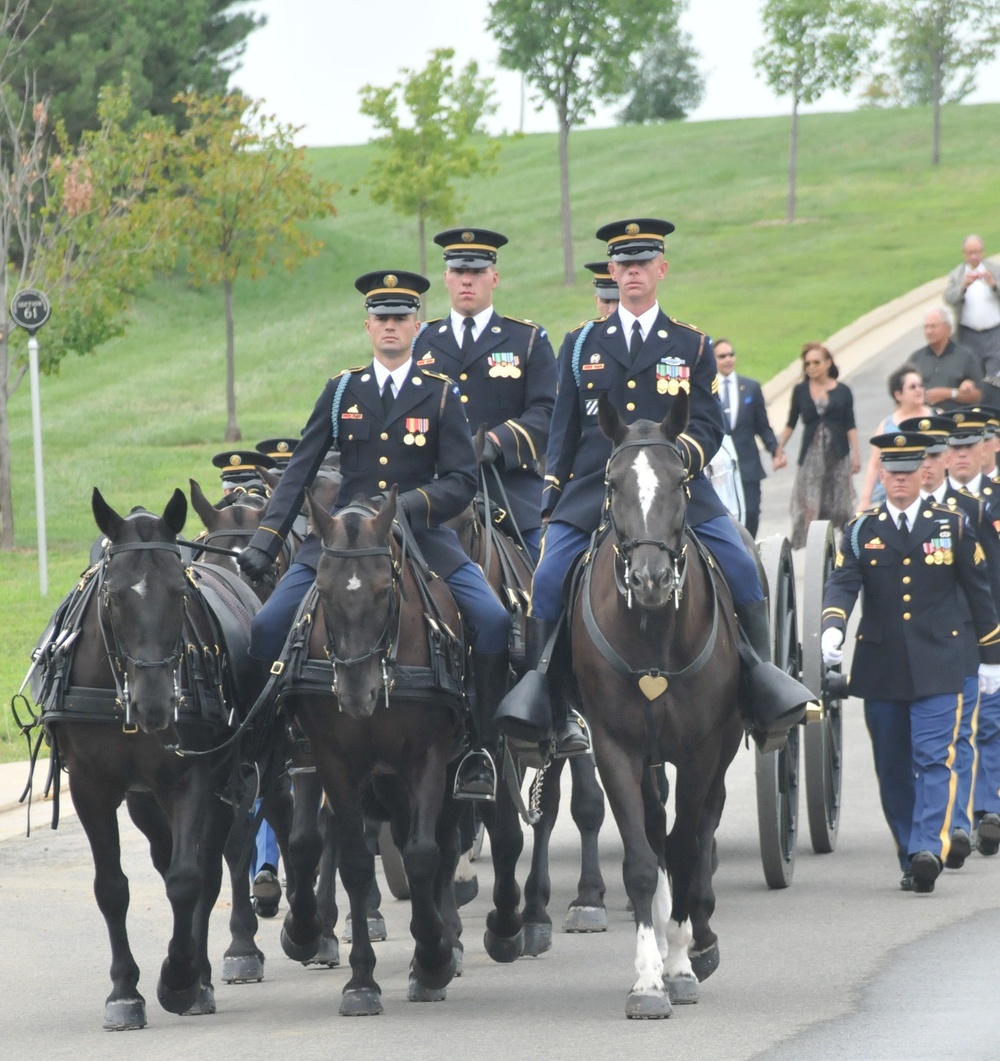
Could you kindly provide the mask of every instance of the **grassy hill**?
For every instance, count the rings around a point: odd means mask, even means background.
[[[592,314],[592,287],[581,263],[604,255],[592,233],[603,222],[627,215],[667,217],[678,226],[668,242],[670,269],[661,300],[668,313],[737,343],[741,371],[765,379],[796,357],[803,340],[824,338],[872,308],[945,271],[960,259],[960,241],[970,231],[982,231],[992,252],[1000,237],[986,228],[1000,189],[1000,104],[946,108],[941,166],[930,167],[930,113],[920,109],[806,116],[800,120],[798,224],[784,225],[789,121],[775,118],[577,132],[570,139],[575,254],[580,266],[576,287],[562,286],[556,136],[534,135],[505,142],[495,176],[471,183],[460,220],[500,230],[512,241],[501,253],[497,309],[544,323],[557,347],[564,332]],[[220,291],[192,288],[181,275],[162,279],[137,302],[128,334],[91,357],[66,360],[59,375],[41,381],[50,592],[39,598],[29,391],[24,381],[10,406],[17,553],[0,555],[4,606],[0,685],[0,746],[10,731],[4,709],[27,667],[28,653],[52,609],[82,568],[95,531],[88,502],[95,484],[120,511],[139,503],[160,511],[174,488],[196,477],[211,495],[218,483],[210,457],[224,448],[224,326]],[[316,170],[340,184],[338,216],[314,227],[326,244],[320,255],[291,276],[280,270],[263,282],[236,287],[237,384],[240,425],[246,442],[299,432],[327,375],[371,357],[361,324],[363,311],[352,281],[361,272],[380,267],[417,267],[416,225],[350,190],[360,183],[373,155],[368,146],[314,150]],[[447,310],[437,247],[430,247],[430,316]]]

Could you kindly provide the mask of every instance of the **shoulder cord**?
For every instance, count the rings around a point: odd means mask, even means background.
[[[580,362],[583,344],[585,340],[595,323],[592,319],[582,327],[574,345],[572,359],[572,369],[574,378],[578,389],[581,387],[581,375]]]
[[[863,514],[857,518],[851,533],[851,542],[853,551],[856,559],[860,559],[859,531],[864,521],[867,517]]]
[[[339,451],[339,418],[340,408],[345,390],[350,377],[350,372],[345,372],[341,378],[336,391],[332,404],[332,430],[333,448]]]

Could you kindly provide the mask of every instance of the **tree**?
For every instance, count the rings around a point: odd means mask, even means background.
[[[554,105],[558,119],[561,217],[565,284],[572,287],[576,273],[573,257],[568,146],[570,130],[594,113],[596,102],[620,99],[628,84],[633,56],[641,51],[646,40],[657,35],[660,22],[671,18],[675,0],[619,0],[614,5],[597,0],[575,0],[570,4],[557,0],[491,0],[487,26],[499,45],[499,65],[521,72],[534,91],[537,110],[547,103]]]
[[[700,56],[688,33],[680,29],[678,20],[687,0],[678,0],[673,16],[660,22],[656,37],[649,42],[635,63],[629,83],[630,99],[617,116],[624,124],[643,124],[651,122],[682,119],[699,106],[704,96],[705,81],[696,64]]]
[[[960,102],[975,88],[975,68],[993,59],[1000,39],[1000,4],[995,0],[895,0],[890,10],[889,19],[893,34],[890,47],[891,61],[897,76],[903,102],[912,105],[931,105],[933,109],[932,165],[940,162],[940,113],[942,103]]]
[[[231,11],[239,0],[131,0],[126,4],[104,0],[61,0],[48,6],[34,3],[18,32],[22,43],[20,71],[30,71],[39,91],[50,97],[50,122],[64,121],[70,142],[77,143],[83,130],[97,128],[97,99],[102,86],[120,83],[126,74],[130,79],[134,119],[146,112],[170,117],[176,125],[181,113],[176,94],[189,90],[208,95],[223,94],[245,48],[247,36],[267,20],[244,10]]]
[[[464,201],[454,190],[454,180],[492,172],[500,143],[477,147],[469,142],[474,135],[483,133],[482,120],[497,110],[492,98],[492,79],[480,77],[477,62],[471,61],[456,77],[451,64],[453,49],[435,49],[424,70],[401,69],[402,79],[385,88],[366,85],[360,90],[360,114],[369,117],[384,134],[369,141],[379,149],[365,182],[375,203],[390,203],[398,214],[417,217],[420,271],[427,275],[425,222],[432,220],[444,228],[451,224]]]
[[[242,438],[236,416],[233,284],[242,275],[254,281],[264,275],[270,265],[279,262],[292,272],[303,257],[315,256],[323,244],[303,229],[300,223],[335,212],[331,198],[336,189],[331,183],[313,177],[305,158],[305,149],[294,147],[294,138],[301,128],[284,125],[262,112],[263,101],[251,101],[240,93],[204,98],[193,93],[180,96],[185,128],[178,140],[174,177],[181,191],[176,233],[187,251],[189,272],[195,283],[222,284],[225,311],[227,420],[224,441],[238,441]]]
[[[813,103],[831,89],[848,90],[860,75],[871,50],[874,33],[884,21],[884,10],[874,0],[766,0],[762,13],[766,41],[754,54],[754,65],[777,95],[790,95],[792,99],[789,160],[789,178],[786,220],[790,223],[795,219],[798,139],[798,111],[801,104]]]
[[[27,105],[9,90],[10,67],[4,67],[4,52],[0,51],[0,263],[0,497],[0,551],[14,548],[8,404],[26,372],[26,351],[11,339],[18,333],[6,310],[15,291],[27,287],[41,288],[48,296],[53,310],[41,346],[41,371],[55,373],[68,353],[84,354],[124,331],[125,315],[132,294],[147,282],[154,268],[171,260],[172,248],[168,237],[170,204],[161,200],[168,129],[162,120],[147,118],[126,132],[121,121],[131,110],[127,89],[104,93],[99,104],[100,129],[85,134],[77,148],[70,148],[63,129],[50,138],[46,100]]]

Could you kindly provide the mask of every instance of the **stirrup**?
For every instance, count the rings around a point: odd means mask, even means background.
[[[460,761],[456,771],[452,795],[454,799],[459,800],[486,802],[495,802],[497,789],[497,771],[491,755],[485,748],[474,748],[467,751]],[[486,762],[491,779],[489,790],[480,792],[469,792],[461,790],[459,786],[463,768],[469,760]]]
[[[588,724],[580,712],[571,708],[568,712],[567,721],[556,736],[553,758],[569,758],[580,755],[589,754],[591,750],[591,741]]]

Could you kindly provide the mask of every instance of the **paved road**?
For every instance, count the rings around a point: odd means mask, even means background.
[[[384,908],[391,938],[376,948],[386,1014],[376,1020],[347,1020],[336,1015],[346,970],[305,970],[282,957],[278,921],[261,922],[260,943],[268,956],[265,983],[233,987],[217,984],[218,1013],[212,1017],[180,1019],[158,1009],[153,988],[169,930],[168,908],[140,837],[125,825],[123,845],[132,888],[131,936],[148,1002],[149,1028],[139,1033],[112,1036],[100,1030],[109,959],[106,934],[91,893],[92,865],[85,836],[73,817],[52,834],[36,807],[32,838],[0,839],[0,952],[3,956],[0,1038],[5,1059],[146,1060],[195,1056],[229,1059],[362,1057],[491,1059],[506,1052],[553,1059],[608,1058],[664,1051],[691,1061],[797,1061],[993,1060],[1000,1026],[992,1000],[1000,963],[994,941],[1000,928],[997,900],[1000,861],[973,856],[961,872],[947,872],[931,897],[901,893],[889,836],[879,809],[860,704],[849,700],[845,714],[844,799],[838,848],[832,855],[814,856],[803,834],[792,887],[776,893],[764,885],[758,853],[752,755],[742,750],[729,773],[729,802],[719,833],[716,929],[720,937],[722,967],[704,986],[700,1004],[677,1009],[669,1022],[628,1022],[623,1015],[624,996],[631,981],[634,932],[621,881],[619,840],[610,815],[601,835],[611,926],[600,936],[557,935],[552,952],[508,966],[493,965],[481,947],[487,903],[482,896],[466,908],[466,969],[443,1004],[419,1006],[404,1001],[410,947],[406,904],[390,900]],[[884,377],[920,340],[914,333],[847,381],[856,389],[862,436],[888,408]],[[577,870],[573,827],[564,816],[553,839],[553,913],[557,919],[571,898]],[[790,471],[766,481],[762,534],[786,530]],[[213,923],[211,954],[221,962],[227,912],[224,900]],[[479,870],[487,892],[491,871]]]

